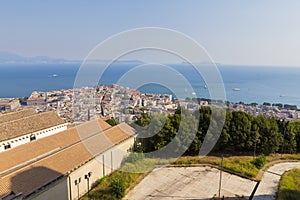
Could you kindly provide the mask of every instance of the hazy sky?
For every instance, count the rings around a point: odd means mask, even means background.
[[[1,0],[0,5],[0,51],[9,51],[25,56],[33,56],[42,55],[70,59],[83,59],[97,44],[113,34],[129,29],[148,26],[163,27],[173,29],[189,35],[206,48],[212,58],[217,62],[227,64],[270,65],[300,66],[300,0],[295,0],[280,1],[274,0],[265,1],[261,0],[246,1],[242,0],[226,0],[222,1],[210,0],[181,1],[169,0],[146,1],[140,0],[115,1],[111,0],[103,1],[71,1],[53,0],[49,1],[31,0],[24,1],[8,0]]]

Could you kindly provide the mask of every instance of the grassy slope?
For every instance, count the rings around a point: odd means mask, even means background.
[[[300,198],[300,169],[293,169],[283,174],[281,179],[280,182],[278,194],[278,200],[299,200]]]
[[[223,166],[224,168],[235,172],[248,177],[255,178],[259,171],[259,169],[254,166],[251,162],[254,158],[250,156],[234,156],[232,157],[225,157],[223,162]],[[213,157],[213,156],[201,158],[199,157],[192,157],[188,156],[190,157],[183,157],[178,159],[175,163],[176,164],[185,164],[189,165],[198,164],[210,164],[220,166],[221,160],[219,157]]]
[[[106,176],[99,180],[95,187],[94,187],[90,193],[91,200],[92,199],[110,200],[114,200],[116,199],[113,195],[109,186],[112,180],[117,179],[121,180],[124,182],[126,190],[130,189],[132,187],[136,184],[138,183],[139,178],[140,178],[147,174],[141,172],[146,172],[151,170],[152,169],[153,169],[156,164],[163,164],[167,162],[163,160],[149,159],[144,159],[144,163],[139,161],[135,163],[125,163],[120,170],[117,170],[110,175]],[[88,198],[86,194],[85,196],[80,199],[84,200],[88,200]]]

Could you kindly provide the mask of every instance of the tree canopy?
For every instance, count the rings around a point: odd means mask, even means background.
[[[240,111],[227,111],[225,122],[221,130],[222,131],[217,143],[212,151],[218,152],[222,152],[226,151],[234,153],[249,152],[253,152],[257,154],[263,154],[267,155],[273,153],[293,153],[300,152],[300,122],[288,122],[279,120],[275,118],[268,118],[261,115],[256,117],[247,113]],[[142,141],[143,149],[148,152],[154,151],[162,148],[174,140],[177,146],[174,146],[174,152],[184,150],[187,155],[198,154],[205,137],[207,138],[214,137],[214,131],[218,130],[218,126],[221,126],[220,119],[224,111],[216,109],[212,117],[212,107],[202,107],[196,112],[191,114],[188,110],[182,109],[179,107],[174,114],[169,115],[161,114],[154,115],[150,118],[148,114],[143,114],[135,123],[145,129],[139,134],[144,134]],[[209,129],[210,124],[211,128]]]

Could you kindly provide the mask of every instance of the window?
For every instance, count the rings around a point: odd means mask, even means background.
[[[31,135],[30,137],[30,141],[32,141],[36,140],[36,136],[35,135]]]
[[[4,146],[5,151],[6,150],[11,148],[11,146],[12,145],[8,144]]]

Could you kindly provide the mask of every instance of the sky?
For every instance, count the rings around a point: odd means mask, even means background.
[[[29,0],[25,1],[9,0],[1,0],[0,5],[0,51],[12,52],[24,56],[47,56],[56,58],[75,59],[84,59],[95,46],[109,37],[120,32],[135,28],[150,27],[161,27],[175,30],[185,34],[192,38],[204,47],[213,60],[222,64],[247,65],[296,66],[300,66],[300,1],[296,0],[255,0],[251,1],[241,0],[188,0],[184,1],[176,0],[131,0],[123,1],[107,0],[71,1],[53,0],[49,1]]]

